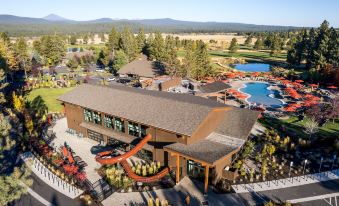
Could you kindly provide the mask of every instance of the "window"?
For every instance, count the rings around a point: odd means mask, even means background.
[[[104,118],[104,126],[107,128],[113,128],[113,117],[105,115]]]
[[[96,124],[101,124],[101,117],[100,113],[96,112],[92,112],[93,118],[93,122]]]
[[[139,131],[139,125],[136,123],[132,122],[128,122],[128,134],[134,136],[138,137],[140,136],[139,133],[140,129]]]
[[[141,136],[142,138],[146,136],[147,134],[147,128],[149,127],[142,125],[141,126]]]
[[[84,117],[85,121],[90,122],[92,122],[93,121],[92,112],[91,110],[85,109],[84,110]]]
[[[114,125],[115,123],[115,128],[116,130],[121,132],[125,132],[124,121],[120,118],[115,118]]]

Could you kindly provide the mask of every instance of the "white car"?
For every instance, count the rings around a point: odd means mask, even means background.
[[[108,80],[106,81],[110,82],[111,81],[115,81],[117,79],[113,77],[111,77],[106,79]]]
[[[96,69],[96,72],[104,72],[104,69]]]

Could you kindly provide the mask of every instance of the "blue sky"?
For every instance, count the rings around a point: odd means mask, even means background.
[[[339,0],[0,0],[0,14],[9,14],[21,16],[36,17],[42,17],[52,13],[68,18],[78,20],[87,20],[105,17],[125,19],[173,18],[174,19],[196,21],[210,21],[247,23],[273,25],[312,26],[317,26],[326,18],[332,26],[339,27]]]

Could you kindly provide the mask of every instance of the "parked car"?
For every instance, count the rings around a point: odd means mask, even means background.
[[[111,77],[107,78],[107,81],[110,82],[111,81],[115,81],[117,79],[114,77]]]

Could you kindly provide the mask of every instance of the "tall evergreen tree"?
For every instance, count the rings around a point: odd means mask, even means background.
[[[146,42],[146,36],[144,32],[144,29],[142,28],[140,28],[138,34],[136,38],[137,44],[137,50],[139,54],[141,52],[144,51]]]
[[[236,38],[232,38],[229,48],[229,52],[232,53],[233,53],[237,52],[238,48],[237,38],[236,40]]]
[[[263,42],[261,37],[259,36],[256,41],[254,45],[254,49],[256,50],[260,50],[263,49]]]
[[[164,40],[160,32],[156,32],[152,41],[150,45],[150,58],[155,60],[158,61],[163,61],[164,59]]]
[[[29,70],[30,66],[30,62],[28,50],[28,46],[25,39],[22,37],[20,38],[19,38],[15,45],[15,54],[19,64],[20,69],[24,70],[25,74],[25,78],[27,78],[27,71]]]
[[[246,39],[244,43],[246,46],[250,46],[252,42],[252,37],[250,34]]]
[[[110,33],[109,32],[108,41],[106,44],[106,48],[107,46],[108,51],[110,51],[114,53],[114,50],[118,50],[119,48],[119,43],[120,35],[118,31],[113,27]]]
[[[174,38],[175,37],[167,35],[165,39],[165,46],[164,57],[164,61],[166,64],[166,69],[170,75],[177,75],[177,70],[179,66],[179,62],[177,58],[177,54],[176,43]]]
[[[88,44],[89,39],[87,34],[85,34],[83,38],[83,42],[84,44]]]
[[[123,30],[123,31],[120,36],[119,42],[119,46],[124,52],[128,57],[130,62],[131,61],[137,56],[137,43],[135,39],[133,34],[131,32],[128,27],[125,27]]]

